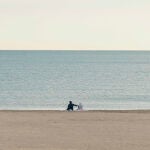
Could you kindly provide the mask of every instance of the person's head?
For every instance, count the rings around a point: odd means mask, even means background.
[[[72,104],[72,101],[69,101],[70,104]]]

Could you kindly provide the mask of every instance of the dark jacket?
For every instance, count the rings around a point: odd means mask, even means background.
[[[69,111],[72,110],[73,112],[73,107],[75,106],[79,106],[72,103],[69,103],[68,106],[67,110]]]

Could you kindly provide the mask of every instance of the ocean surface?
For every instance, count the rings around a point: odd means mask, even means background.
[[[118,110],[141,109],[150,109],[150,52],[146,51],[0,51],[0,110],[50,110],[65,110],[69,101],[71,100],[77,105],[80,101],[83,105],[85,110]]]

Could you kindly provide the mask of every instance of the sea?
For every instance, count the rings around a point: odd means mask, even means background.
[[[71,101],[75,104],[82,103],[84,110],[127,110],[150,109],[150,51],[74,51],[24,51],[20,50],[6,51],[0,50],[0,110],[65,110],[69,101]]]

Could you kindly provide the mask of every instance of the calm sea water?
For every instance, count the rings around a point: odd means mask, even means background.
[[[85,109],[92,109],[96,110],[103,109],[150,109],[150,52],[124,51],[0,51],[0,109],[45,109],[51,109],[62,110],[66,109],[67,103],[71,100],[77,104],[81,101]]]

